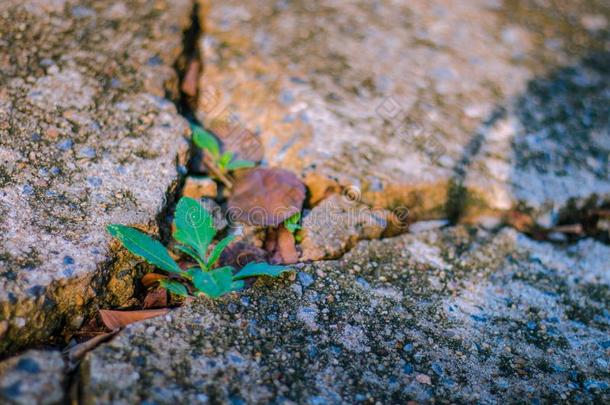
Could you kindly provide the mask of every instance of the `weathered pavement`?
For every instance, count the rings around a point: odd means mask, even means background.
[[[206,67],[201,77],[198,116],[211,127],[244,127],[260,134],[268,164],[290,168],[304,175],[312,187],[323,177],[347,187],[358,187],[363,203],[381,208],[408,207],[414,219],[458,217],[474,221],[481,217],[500,216],[514,209],[529,215],[541,226],[552,227],[561,219],[562,211],[610,203],[610,138],[609,109],[610,57],[608,53],[608,2],[586,1],[543,3],[532,1],[423,1],[393,2],[319,2],[313,3],[264,1],[256,2],[224,1],[209,8],[203,48]]]
[[[114,252],[104,228],[110,223],[138,224],[154,231],[168,192],[178,181],[177,162],[185,159],[187,126],[165,94],[178,84],[172,65],[182,48],[182,31],[190,21],[190,1],[148,1],[131,4],[110,1],[88,4],[69,1],[17,1],[0,3],[0,355],[41,341],[64,329],[78,329],[94,304],[123,305],[132,295],[139,261],[123,252]]]
[[[605,403],[610,401],[610,249],[592,238],[560,245],[534,241],[513,229],[500,227],[500,219],[514,211],[530,216],[539,226],[550,228],[584,207],[608,209],[610,133],[609,11],[606,2],[585,0],[555,4],[530,1],[288,2],[228,2],[200,2],[206,32],[200,44],[204,58],[196,116],[225,135],[248,129],[261,136],[267,164],[291,169],[303,176],[318,200],[304,218],[303,259],[338,259],[298,265],[296,275],[275,282],[260,280],[253,288],[215,302],[200,299],[162,318],[127,327],[116,339],[89,354],[75,379],[81,400],[90,403],[292,403],[517,402]],[[120,3],[77,6],[68,2],[31,2],[0,4],[0,44],[22,43],[1,53],[0,102],[0,231],[0,295],[3,299],[1,351],[37,341],[66,326],[76,328],[94,304],[116,305],[129,299],[140,264],[120,249],[112,252],[102,228],[107,222],[137,223],[154,230],[164,197],[178,177],[175,159],[182,154],[185,125],[165,99],[164,82],[175,77],[171,68],[190,7],[185,3],[145,2],[136,6]],[[0,398],[8,403],[51,403],[68,395],[56,352],[29,351],[0,365]],[[460,225],[374,241],[360,241],[394,234],[388,211],[409,208],[409,219],[461,219],[478,225]],[[322,199],[344,188],[348,194]],[[34,391],[25,381],[41,382]]]
[[[565,249],[533,241],[509,229],[495,235],[480,229],[457,227],[379,241],[363,242],[339,261],[318,262],[301,267],[296,275],[279,282],[258,282],[252,289],[216,302],[201,300],[160,318],[128,327],[118,338],[89,354],[81,370],[85,400],[101,404],[157,403],[295,403],[318,404],[357,403],[455,402],[462,403],[564,402],[577,403],[610,401],[608,358],[610,343],[610,271],[610,247],[588,240]]]

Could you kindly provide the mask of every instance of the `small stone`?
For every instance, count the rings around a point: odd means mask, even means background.
[[[305,176],[304,181],[308,190],[308,206],[315,206],[324,199],[333,194],[338,194],[341,189],[338,183],[334,180],[315,172],[310,172]]]
[[[68,150],[72,147],[73,143],[74,142],[70,139],[65,139],[57,143],[57,148],[63,151],[67,151]]]
[[[217,184],[215,181],[208,177],[188,176],[185,181],[185,183],[182,192],[182,196],[198,199],[205,197],[216,199],[218,191]]]
[[[420,383],[422,384],[431,385],[432,383],[431,378],[427,375],[423,374],[419,374],[416,376],[416,380]]]
[[[305,288],[309,287],[310,285],[314,283],[314,279],[313,278],[310,274],[303,272],[298,272],[297,277],[302,286]]]

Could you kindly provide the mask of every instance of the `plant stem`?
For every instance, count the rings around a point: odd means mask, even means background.
[[[232,181],[223,173],[219,170],[214,161],[214,160],[207,150],[203,149],[203,160],[206,165],[213,175],[217,177],[228,189],[232,189],[233,185]]]

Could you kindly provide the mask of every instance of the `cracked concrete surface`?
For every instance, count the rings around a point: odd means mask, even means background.
[[[78,329],[94,304],[121,305],[127,303],[134,291],[133,278],[141,269],[141,261],[116,250],[105,231],[107,223],[137,224],[155,232],[159,215],[178,178],[178,167],[186,158],[188,126],[165,95],[178,82],[172,65],[182,48],[182,31],[190,21],[190,1],[174,2],[145,1],[135,5],[122,2],[87,2],[4,1],[0,7],[0,212],[0,353],[5,354],[42,341],[61,331]]]
[[[303,177],[316,198],[304,215],[303,257],[335,260],[300,264],[280,281],[260,280],[252,288],[214,302],[201,298],[161,318],[130,326],[114,340],[89,353],[78,374],[79,399],[88,403],[283,403],[528,402],[604,403],[609,401],[609,246],[588,238],[573,244],[540,243],[500,224],[506,213],[528,214],[537,226],[552,228],[573,211],[608,208],[610,134],[609,5],[597,0],[561,2],[475,0],[462,4],[443,0],[378,2],[300,1],[212,2],[201,0],[199,12],[206,31],[200,42],[203,65],[196,116],[231,143],[245,128],[258,136],[265,148],[264,164],[292,169]],[[0,241],[0,281],[2,350],[15,350],[66,326],[77,328],[83,320],[82,309],[98,300],[90,292],[104,291],[103,301],[114,305],[128,299],[141,263],[121,250],[112,250],[101,226],[108,222],[136,223],[154,230],[167,191],[177,178],[176,157],[183,156],[185,124],[164,96],[176,76],[172,68],[191,9],[189,2],[144,1],[137,6],[119,1],[96,3],[30,1],[1,3],[0,46],[19,44],[0,54]],[[58,353],[30,351],[0,364],[0,398],[19,403],[64,386],[64,375],[56,371]],[[416,224],[411,233],[381,240],[357,241],[393,235],[390,218],[406,207],[412,220],[440,220]],[[14,381],[25,376],[44,382],[36,393],[15,387]],[[455,216],[474,225],[449,226],[444,219]],[[357,199],[346,208],[344,199],[355,190]],[[320,198],[344,190],[344,196]]]

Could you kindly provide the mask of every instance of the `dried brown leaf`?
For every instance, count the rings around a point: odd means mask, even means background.
[[[162,288],[158,288],[153,290],[148,291],[143,303],[143,309],[158,308],[163,308],[167,307],[167,291]]]
[[[198,81],[200,70],[201,65],[198,59],[194,58],[189,61],[182,83],[181,89],[184,94],[191,97],[195,97],[197,94]]]
[[[262,249],[253,245],[239,241],[228,246],[221,254],[219,262],[221,266],[231,266],[239,270],[247,264],[251,262],[267,262],[267,253]]]
[[[163,309],[154,309],[130,311],[104,310],[99,310],[100,316],[105,326],[111,330],[116,330],[126,326],[132,323],[167,314],[170,309],[165,308]]]
[[[301,211],[305,195],[305,188],[303,184],[295,174],[287,170],[276,168],[262,168],[258,167],[247,171],[237,179],[234,185],[233,192],[228,202],[229,214],[236,219],[251,225],[262,226],[277,226],[296,213]]]
[[[157,284],[159,281],[167,278],[167,276],[161,274],[155,273],[147,273],[142,277],[141,281],[144,286],[148,288],[153,286]]]
[[[276,251],[277,250],[278,238],[278,229],[274,227],[275,228],[268,228],[267,230],[265,239],[264,244],[264,248],[268,253],[269,255],[273,255]]]
[[[293,264],[298,261],[299,255],[296,249],[294,235],[282,225],[278,228],[277,237],[276,251],[274,255],[274,262],[278,264]]]

